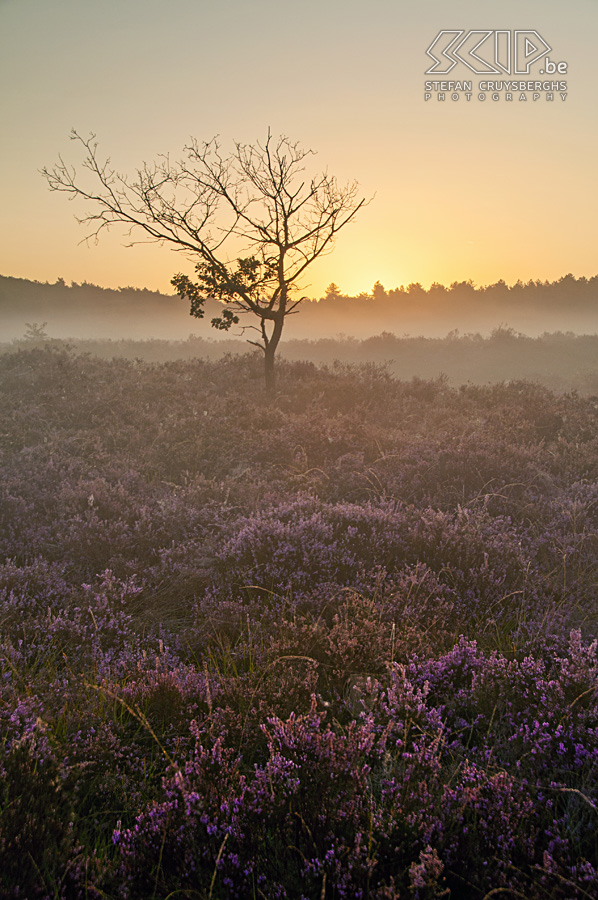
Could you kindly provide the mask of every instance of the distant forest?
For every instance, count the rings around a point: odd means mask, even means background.
[[[489,333],[498,327],[510,327],[525,333],[538,335],[548,331],[598,332],[598,275],[588,278],[568,274],[555,281],[532,281],[508,285],[502,280],[490,285],[477,286],[471,281],[453,282],[449,287],[434,282],[427,291],[419,282],[387,290],[378,280],[370,293],[362,293],[355,297],[344,295],[336,284],[330,284],[324,297],[306,301],[287,322],[285,338],[311,339],[343,335],[367,338],[383,332],[441,337],[454,330]],[[153,338],[181,339],[191,334],[216,336],[208,322],[217,311],[216,302],[206,308],[206,318],[202,321],[191,318],[187,304],[176,296],[130,287],[107,289],[88,283],[68,285],[62,278],[51,284],[0,275],[0,326],[6,339],[23,337],[26,322],[45,322],[50,337]]]

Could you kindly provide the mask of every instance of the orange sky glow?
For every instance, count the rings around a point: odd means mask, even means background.
[[[156,244],[125,248],[125,234],[114,229],[96,244],[80,244],[85,233],[73,217],[86,211],[49,189],[38,171],[62,158],[75,164],[80,160],[68,138],[71,128],[97,134],[101,150],[119,171],[132,173],[136,166],[165,152],[177,158],[191,135],[204,141],[219,133],[225,147],[234,139],[250,143],[264,138],[269,128],[317,151],[316,164],[344,181],[356,179],[371,202],[340,235],[333,253],[314,264],[304,285],[307,295],[319,298],[332,280],[347,294],[370,291],[376,279],[389,288],[416,281],[425,285],[473,279],[475,284],[596,274],[597,121],[594,36],[598,22],[598,3],[580,0],[565,6],[555,0],[488,2],[461,0],[450,5],[434,0],[424,6],[391,0],[282,3],[278,0],[174,0],[169,5],[155,0],[60,0],[0,0],[1,117],[4,122],[0,174],[3,215],[0,224],[0,274],[40,280],[89,281],[106,287],[135,286],[171,292],[170,279],[177,270],[192,273],[192,264]],[[426,68],[432,63],[425,51],[442,29],[535,29],[551,47],[549,61],[566,63],[566,98],[527,97],[472,99],[425,99]],[[477,84],[481,78],[460,64],[454,70]]]

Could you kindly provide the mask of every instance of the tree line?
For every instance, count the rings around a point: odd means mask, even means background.
[[[553,281],[518,281],[510,285],[501,279],[492,284],[476,286],[472,280],[451,283],[447,286],[434,281],[427,290],[418,282],[398,286],[388,290],[377,280],[371,291],[345,295],[335,283],[330,284],[321,297],[306,300],[307,305],[317,304],[322,309],[349,304],[353,307],[372,308],[399,303],[405,305],[417,303],[431,306],[441,302],[445,311],[450,311],[450,304],[457,302],[460,306],[468,299],[475,303],[492,302],[525,304],[530,306],[547,305],[558,306],[565,301],[581,309],[593,310],[598,307],[598,275],[578,278],[569,273]],[[61,276],[54,282],[36,280],[0,275],[0,314],[25,307],[42,311],[99,302],[112,311],[123,307],[123,302],[148,306],[181,308],[177,296],[150,289],[127,286],[116,289],[107,288],[85,281],[68,283]]]
[[[387,290],[379,280],[375,282],[371,291],[353,295],[343,294],[339,286],[333,282],[327,287],[323,300],[330,304],[345,300],[382,304],[391,301],[405,304],[426,302],[431,305],[439,302],[443,304],[456,300],[461,304],[467,300],[478,302],[489,300],[509,303],[546,304],[558,304],[566,300],[582,307],[595,308],[598,300],[598,275],[577,278],[569,273],[553,281],[543,280],[517,281],[510,285],[502,279],[486,285],[476,285],[471,279],[452,282],[449,286],[434,281],[427,290],[420,282],[414,282]]]

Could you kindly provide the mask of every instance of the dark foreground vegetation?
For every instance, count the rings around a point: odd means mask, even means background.
[[[157,363],[75,356],[64,351],[36,348],[0,355],[0,685],[0,898],[47,898],[419,898],[594,898],[598,893],[598,398],[552,394],[542,386],[519,382],[452,389],[442,380],[400,382],[378,367],[318,369],[311,363],[280,363],[278,398],[266,404],[259,358]]]

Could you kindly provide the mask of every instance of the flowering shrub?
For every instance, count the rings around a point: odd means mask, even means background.
[[[537,899],[581,900],[598,894],[598,674],[596,596],[598,565],[598,413],[593,399],[558,395],[524,382],[452,390],[445,380],[398,382],[382,369],[280,364],[281,394],[272,405],[260,394],[260,371],[251,357],[154,365],[31,348],[0,357],[0,898],[164,898],[169,896],[297,898],[482,898],[496,891]]]

